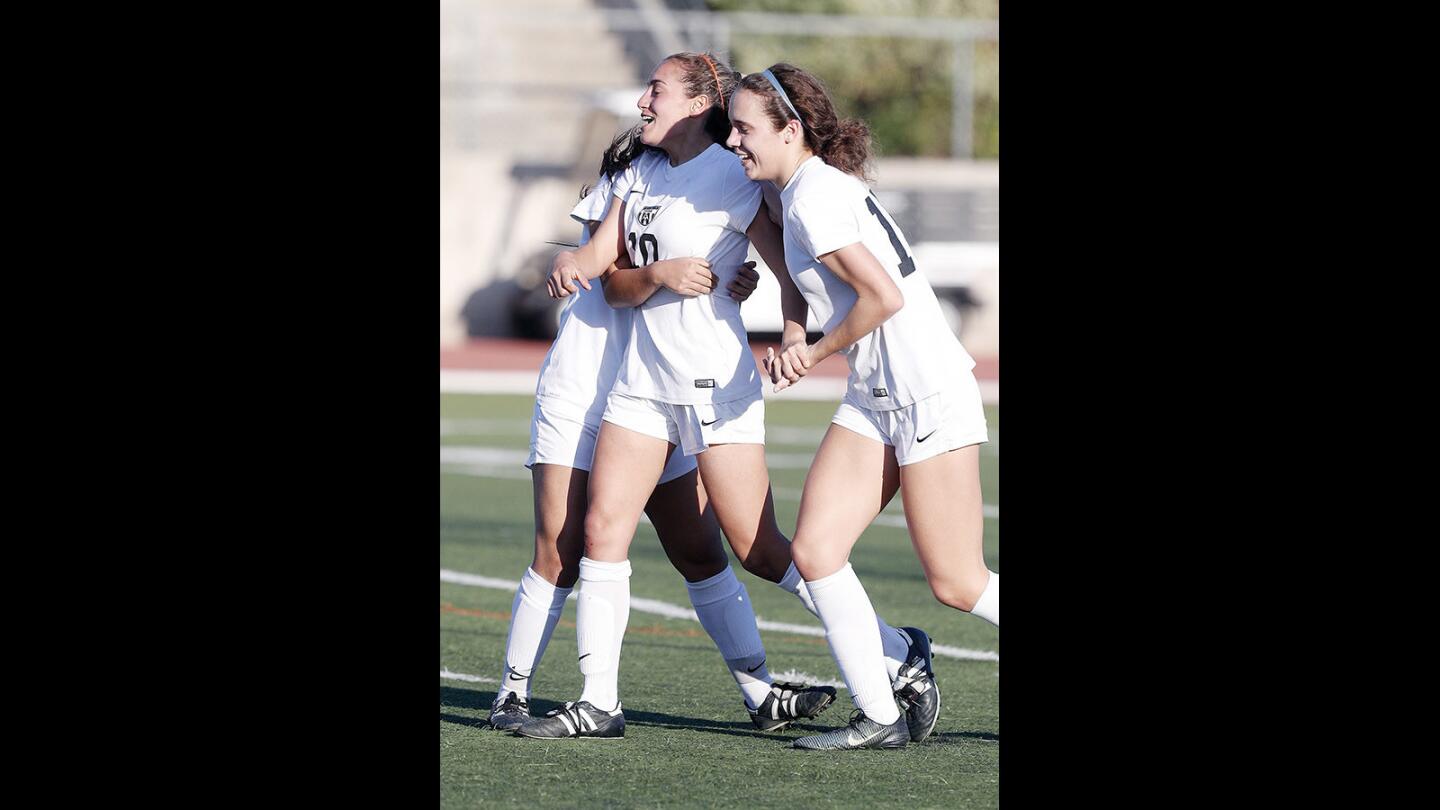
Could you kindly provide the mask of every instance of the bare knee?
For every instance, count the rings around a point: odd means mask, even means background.
[[[686,543],[664,542],[667,538],[662,538],[662,544],[673,567],[689,582],[697,582],[712,577],[721,572],[728,566],[728,561],[718,537],[708,538],[701,537]]]
[[[831,575],[844,566],[845,562],[844,557],[837,559],[833,550],[827,548],[822,544],[798,535],[788,548],[789,554],[802,578],[809,582]]]
[[[978,577],[973,576],[938,578],[930,582],[932,592],[938,601],[950,607],[966,612],[971,612],[982,594],[988,577],[988,572],[982,576]]]
[[[741,561],[746,571],[762,579],[775,583],[781,582],[792,563],[791,544],[783,535],[772,534],[759,536],[751,545],[749,551]]]
[[[621,522],[599,509],[591,509],[586,516],[585,525],[584,554],[591,559],[600,560],[623,559],[628,548],[629,538],[621,536]]]
[[[740,560],[740,567],[762,579],[767,579],[771,582],[778,582],[785,577],[785,572],[791,565],[791,554],[788,543],[782,538],[778,549],[774,540],[762,535],[757,538],[730,538],[730,549],[735,552],[733,557]]]
[[[741,560],[742,567],[748,572],[760,578],[773,582],[779,582],[783,577],[785,570],[781,568],[777,573],[772,562],[764,557],[752,548],[752,552],[745,558]]]

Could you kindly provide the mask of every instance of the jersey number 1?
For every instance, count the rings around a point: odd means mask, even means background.
[[[885,229],[895,252],[901,259],[899,267],[901,276],[906,277],[915,271],[915,266],[912,258],[906,251],[886,213],[879,207],[873,194],[867,197],[867,205],[871,214],[877,217]]]
[[[647,265],[658,258],[659,252],[657,238],[652,234],[647,233],[640,236],[639,241],[639,252],[642,258],[641,266]],[[636,252],[637,243],[636,234],[632,232],[628,234],[629,247],[632,253]]]

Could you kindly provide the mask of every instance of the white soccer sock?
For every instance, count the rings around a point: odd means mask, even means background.
[[[613,563],[601,562],[582,557],[580,564],[580,587],[577,610],[577,637],[580,669],[584,677],[584,687],[580,700],[589,702],[598,709],[613,712],[618,706],[618,663],[629,612],[631,567],[628,561]]]
[[[769,693],[771,681],[765,662],[766,657],[746,588],[736,577],[732,567],[727,565],[722,572],[699,582],[686,582],[691,602],[703,627],[715,643],[742,693],[747,707],[757,709]]]
[[[898,674],[899,669],[907,658],[910,641],[906,633],[890,626],[877,614],[877,625],[880,632],[887,673],[893,683]],[[802,577],[792,562],[778,586],[795,595],[810,612],[819,618],[814,602]]]
[[[992,571],[989,575],[989,580],[984,590],[971,611],[972,614],[989,622],[997,627],[999,626],[999,589],[998,574]]]
[[[887,676],[877,619],[868,596],[849,563],[832,575],[806,583],[826,631],[830,649],[854,702],[871,720],[883,724],[893,724],[900,716],[891,688],[892,682]]]
[[[532,679],[562,612],[565,601],[572,589],[557,587],[548,582],[531,568],[527,568],[518,586],[512,606],[512,615],[506,647],[504,673],[497,701],[512,692],[522,699],[529,699]]]

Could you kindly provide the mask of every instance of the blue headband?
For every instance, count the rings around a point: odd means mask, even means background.
[[[775,89],[784,103],[794,116],[798,120],[804,125],[803,120],[794,106],[783,88],[770,69],[765,69],[761,74]]]

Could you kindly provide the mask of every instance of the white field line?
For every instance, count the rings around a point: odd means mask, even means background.
[[[446,468],[444,472],[484,478],[531,481],[533,477],[523,468],[497,467],[482,465],[453,465]]]
[[[524,464],[528,457],[528,450],[524,449],[491,447],[487,446],[457,446],[449,445],[439,447],[441,464],[452,464],[486,466],[510,466],[524,471]],[[530,477],[527,471],[526,478]]]
[[[478,683],[500,683],[497,679],[481,676],[453,672],[443,667],[440,671],[440,678],[444,679]]]
[[[699,621],[693,609],[657,600],[631,596],[631,609],[637,611],[679,620]],[[512,592],[519,586],[519,582],[444,569],[440,569],[440,581],[455,584],[503,590]],[[934,644],[931,649],[935,654],[963,660],[999,661],[999,653]],[[824,638],[825,632],[822,627],[770,621],[761,619],[757,616],[758,629]],[[573,590],[568,599],[575,599],[577,595]]]
[[[781,672],[770,672],[772,680],[813,685],[826,685],[841,689],[847,688],[843,681],[832,679],[825,679],[806,672],[791,669]]]

